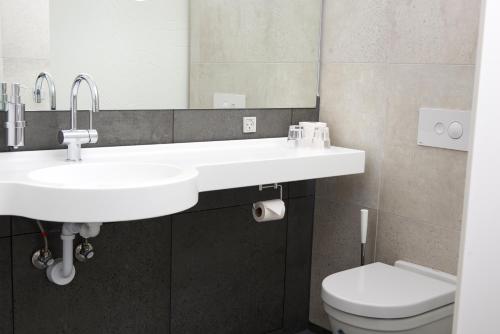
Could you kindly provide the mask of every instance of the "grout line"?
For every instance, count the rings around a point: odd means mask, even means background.
[[[346,61],[325,61],[320,64],[323,65],[332,65],[339,64],[350,65],[348,64],[357,65],[413,65],[417,66],[419,65],[442,66],[476,66],[476,64],[472,63],[414,63],[394,62],[376,61],[370,62],[358,61],[360,62]]]
[[[287,268],[288,254],[288,250],[289,226],[290,228],[289,219],[289,214],[290,202],[288,198],[287,197],[288,210],[285,223],[286,223],[285,242],[285,249],[283,279],[283,302],[282,311],[281,324],[281,328],[285,328],[285,320],[287,305]]]
[[[384,169],[383,169],[385,157],[386,126],[389,106],[389,97],[387,93],[385,94],[384,101],[383,132],[382,136],[381,149],[381,155],[379,172],[378,179],[378,185],[376,211],[375,234],[374,241],[373,256],[372,261],[375,262],[377,257],[377,245],[379,230],[380,208],[382,190],[384,173]],[[384,91],[387,92],[389,87],[389,70],[386,65],[384,77]]]
[[[172,307],[173,277],[173,218],[172,214],[169,218],[170,222],[170,267],[170,272],[169,293],[169,317],[168,315],[169,323],[169,333],[172,333]]]
[[[314,239],[314,229],[316,216],[315,211],[316,213],[316,197],[315,193],[311,196],[312,198],[312,213],[311,217],[312,219],[311,221],[312,225],[310,231],[310,243],[309,266],[309,273],[307,283],[308,297],[307,314],[307,318],[309,322],[310,320],[311,308],[311,294],[312,272],[313,255]]]
[[[246,65],[250,64],[255,65],[253,64],[274,65],[278,65],[301,64],[317,64],[319,60],[315,59],[311,59],[313,60],[300,60],[276,61],[223,61],[201,62],[193,62],[190,64],[199,65]]]
[[[176,110],[174,109],[170,110],[172,111],[172,124],[171,128],[172,132],[172,138],[171,143],[175,143],[175,116]]]

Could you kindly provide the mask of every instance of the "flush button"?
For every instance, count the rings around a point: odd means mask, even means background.
[[[453,139],[458,139],[462,137],[463,133],[463,128],[462,124],[456,121],[455,121],[451,123],[448,128],[448,135]]]
[[[434,127],[434,132],[435,130],[436,134],[441,135],[445,132],[445,127],[443,123],[441,122],[437,122],[439,123],[436,123]]]

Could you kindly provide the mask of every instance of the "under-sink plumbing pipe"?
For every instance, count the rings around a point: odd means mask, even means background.
[[[58,285],[64,285],[68,284],[73,280],[76,273],[73,261],[73,242],[76,234],[80,234],[84,238],[91,238],[95,237],[99,234],[101,223],[64,223],[61,232],[61,239],[63,243],[63,253],[62,258],[56,259],[52,265],[48,267],[46,272],[48,280]]]

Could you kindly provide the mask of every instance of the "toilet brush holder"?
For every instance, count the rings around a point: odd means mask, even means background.
[[[361,260],[360,262],[361,266],[365,266],[366,248],[367,235],[368,223],[368,210],[363,208],[360,212],[361,218]]]

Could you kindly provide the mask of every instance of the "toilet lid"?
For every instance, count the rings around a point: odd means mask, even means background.
[[[348,270],[331,275],[325,278],[322,283],[322,297],[324,302],[334,308],[349,313],[367,317],[391,319],[410,317],[418,315],[443,306],[453,303],[456,288],[454,284],[381,263],[375,263],[365,266]]]

